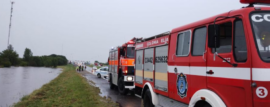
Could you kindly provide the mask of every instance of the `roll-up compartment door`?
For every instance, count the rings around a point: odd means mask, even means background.
[[[114,62],[115,60],[115,55],[114,57],[115,51],[113,51],[112,54],[112,72],[114,75],[115,68],[114,70],[115,66],[114,68],[115,64]]]
[[[114,59],[115,57],[115,62],[114,60],[115,66],[115,71],[114,71],[117,75],[118,67],[118,50],[117,52],[116,50],[114,55],[115,55]]]
[[[135,70],[136,68],[135,75],[135,82],[141,84],[143,83],[143,50],[140,50],[136,51],[136,59]]]
[[[153,72],[154,68],[153,61],[154,48],[148,48],[150,49],[145,49],[144,56],[144,79],[149,81],[153,81]]]
[[[114,58],[113,60],[113,52],[114,51],[110,52],[110,63],[111,61],[110,68],[110,72],[113,73],[114,69],[113,68],[114,63],[113,62]],[[113,76],[114,75],[112,75],[112,76]]]
[[[110,52],[110,73],[113,73],[113,68],[112,70],[113,66],[112,68],[113,64],[113,52]]]
[[[168,47],[167,45],[165,46],[156,47],[155,52],[155,88],[159,90],[166,91],[168,90],[168,78],[167,69],[168,65],[167,64]]]
[[[113,54],[114,57],[113,58],[114,61],[112,62],[114,63],[113,68],[113,84],[117,85],[118,77],[117,70],[118,66],[117,68],[118,64],[117,62],[118,60],[118,51],[114,51]]]

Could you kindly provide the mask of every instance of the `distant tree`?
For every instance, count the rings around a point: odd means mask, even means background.
[[[52,65],[55,69],[57,67],[58,63],[58,58],[53,58],[52,61]]]
[[[53,54],[52,54],[48,57],[55,58],[55,60],[53,60],[53,64],[57,63],[57,65],[65,65],[69,62],[68,61],[65,56]]]
[[[65,56],[60,55],[52,54],[48,56],[33,56],[33,54],[29,48],[26,48],[24,52],[23,58],[19,58],[18,56],[20,56],[12,49],[15,49],[11,46],[13,45],[9,45],[7,49],[1,52],[0,53],[0,66],[8,67],[12,65],[29,66],[35,66],[42,67],[40,66],[53,67],[57,67],[59,65],[65,65],[69,62],[68,61]]]
[[[1,52],[0,51],[0,56],[2,60],[3,58],[2,64],[4,65],[5,64],[10,65],[14,65],[12,66],[18,65],[19,61],[19,57],[17,56],[19,56],[16,52],[15,50],[14,52],[12,45],[9,45],[7,49]]]
[[[11,66],[11,62],[9,61],[3,61],[2,64],[4,67],[10,67]]]
[[[27,66],[29,64],[27,62],[23,61],[21,61],[20,64],[20,66]]]
[[[31,60],[33,56],[33,54],[29,48],[26,48],[24,52],[23,59],[25,61],[29,63],[30,63]]]
[[[33,56],[32,61],[36,63],[33,64],[36,64],[32,66],[39,66],[37,67],[44,66],[42,60],[42,58],[38,56]]]
[[[44,66],[49,67],[53,66],[52,65],[52,58],[50,57],[45,56],[44,59]]]
[[[57,57],[57,55],[56,54],[52,54],[49,56],[53,57]]]
[[[22,58],[18,58],[19,66],[27,66],[29,64],[27,62],[23,61],[23,59]]]
[[[1,58],[0,56],[0,67],[1,67],[3,60],[2,56]],[[1,51],[0,53],[1,55]]]

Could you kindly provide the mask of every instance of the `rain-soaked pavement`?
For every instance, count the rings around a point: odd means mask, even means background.
[[[108,81],[104,79],[98,78],[94,75],[88,72],[84,71],[85,72],[79,72],[88,80],[90,80],[94,82],[96,87],[99,87],[101,92],[100,95],[100,96],[104,97],[105,96],[110,98],[114,101],[120,104],[121,107],[141,107],[141,99],[137,97],[130,93],[133,93],[131,92],[127,95],[122,95],[116,90],[118,89],[111,90],[109,86],[109,82]],[[88,71],[90,71],[90,68],[85,69]]]
[[[47,83],[56,77],[61,73],[61,69],[57,69],[41,67],[13,67],[9,68],[0,68],[0,107],[6,107],[10,106],[14,103],[18,102],[22,97],[29,94],[35,90],[35,89],[39,89],[40,87],[46,83]]]

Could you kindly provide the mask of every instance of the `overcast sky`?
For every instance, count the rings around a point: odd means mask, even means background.
[[[121,45],[134,37],[148,37],[165,32],[177,27],[215,15],[246,6],[245,4],[240,4],[239,0],[13,0],[15,1],[12,20],[12,24],[10,42],[21,58],[24,52],[25,48],[30,48],[35,56],[55,54],[65,55],[70,60],[75,60],[92,61],[97,60],[103,62],[107,61],[109,49],[113,46]],[[10,0],[0,0],[0,51],[3,51],[7,46],[10,11]]]

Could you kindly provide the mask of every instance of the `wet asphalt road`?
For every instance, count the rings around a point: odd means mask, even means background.
[[[105,96],[110,98],[114,101],[120,104],[121,107],[141,107],[141,99],[132,94],[132,92],[128,92],[130,93],[127,95],[121,95],[116,88],[113,90],[111,90],[109,86],[109,82],[105,79],[101,78],[98,78],[94,75],[88,72],[85,71],[80,73],[88,80],[90,80],[94,82],[96,87],[99,87],[101,92],[100,95],[100,96],[104,97]],[[89,68],[87,70],[91,71],[89,69]]]

